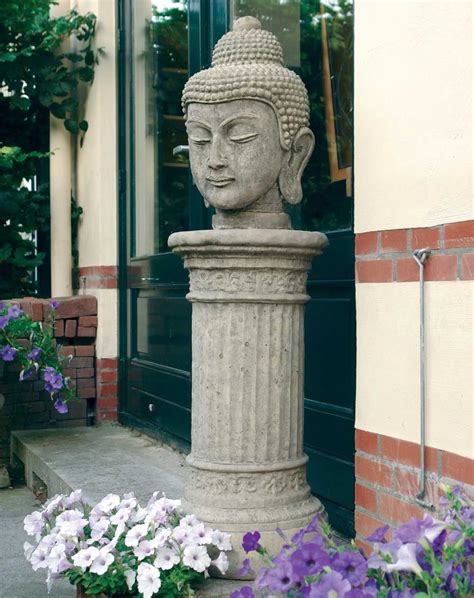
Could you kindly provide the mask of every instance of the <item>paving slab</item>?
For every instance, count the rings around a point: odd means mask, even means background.
[[[46,430],[20,431],[12,433],[12,454],[24,464],[27,486],[32,489],[45,488],[48,496],[81,488],[86,499],[92,503],[96,503],[109,493],[122,494],[133,490],[140,502],[146,502],[154,491],[164,492],[169,498],[183,498],[184,486],[189,472],[185,462],[185,455],[154,439],[140,433],[118,425],[105,424],[93,427]],[[234,590],[242,586],[242,582],[212,579],[207,581],[197,593],[198,598],[226,598]],[[47,596],[46,587],[42,586],[42,594],[27,593],[30,582],[25,579],[26,589],[24,593],[12,594],[0,594],[0,598],[36,598]],[[22,525],[22,518],[34,509],[34,504],[24,512],[20,507],[21,514],[15,523],[18,535],[22,537],[20,548],[26,538]],[[75,596],[68,587],[69,593],[49,595],[53,598]],[[0,554],[4,554],[2,542],[0,533]],[[10,591],[17,586],[9,584]],[[23,550],[19,558],[24,561]]]

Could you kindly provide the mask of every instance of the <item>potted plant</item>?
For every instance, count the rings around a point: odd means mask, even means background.
[[[97,598],[135,596],[146,598],[157,596],[174,598],[194,595],[193,585],[208,576],[210,567],[215,567],[224,575],[228,567],[226,551],[231,550],[230,535],[207,527],[193,515],[184,515],[180,510],[180,500],[170,500],[156,491],[143,508],[132,493],[122,495],[109,494],[91,508],[84,499],[80,489],[68,495],[58,495],[46,502],[42,509],[27,516],[24,521],[25,531],[35,538],[35,544],[24,543],[25,556],[35,570],[46,569],[48,590],[57,578],[65,577],[78,588],[77,597],[93,596]]]

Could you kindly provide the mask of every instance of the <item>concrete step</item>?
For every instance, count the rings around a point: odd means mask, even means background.
[[[67,493],[80,487],[88,501],[94,504],[109,493],[121,494],[133,491],[140,502],[146,502],[154,491],[162,491],[170,498],[183,498],[185,480],[189,474],[183,454],[147,436],[117,425],[106,424],[95,427],[43,430],[20,431],[12,433],[12,456],[24,464],[27,487],[37,491],[43,488],[49,497],[59,493]],[[210,579],[196,595],[203,598],[224,598],[244,583],[235,581]]]

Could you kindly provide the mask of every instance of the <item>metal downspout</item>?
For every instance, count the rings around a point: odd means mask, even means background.
[[[431,254],[431,250],[428,248],[413,251],[413,257],[419,266],[420,306],[420,403],[420,488],[415,501],[424,508],[434,509],[433,505],[425,501],[426,491],[425,451],[426,440],[425,419],[426,408],[425,407],[425,297],[424,270],[425,264]]]

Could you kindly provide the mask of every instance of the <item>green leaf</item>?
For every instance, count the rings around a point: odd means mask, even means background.
[[[88,126],[89,126],[87,121],[85,120],[83,120],[79,122],[79,127],[82,131],[86,132],[88,130]]]
[[[0,62],[12,62],[16,60],[17,56],[14,52],[5,52],[0,54]]]
[[[79,79],[83,81],[88,82],[92,81],[94,74],[94,70],[88,66],[79,69],[78,73]]]
[[[92,50],[88,50],[85,55],[84,59],[85,63],[87,66],[91,66],[94,64],[95,60],[94,52]]]
[[[15,107],[20,109],[21,110],[26,111],[30,108],[31,104],[31,101],[29,97],[25,96],[13,96],[11,99],[11,107]]]
[[[79,131],[79,126],[77,121],[71,119],[67,119],[64,121],[64,125],[67,130],[73,134],[77,134]]]
[[[63,105],[62,105],[55,102],[51,104],[49,108],[51,112],[56,118],[63,119],[65,116],[66,112]]]

